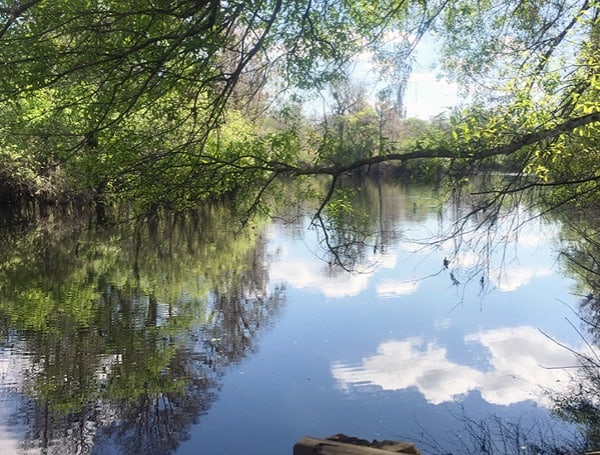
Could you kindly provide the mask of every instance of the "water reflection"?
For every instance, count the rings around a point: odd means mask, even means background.
[[[275,319],[284,300],[283,288],[268,288],[268,268],[264,240],[258,234],[238,235],[226,228],[229,224],[224,212],[216,210],[192,217],[156,216],[132,227],[124,226],[119,230],[42,229],[6,236],[0,263],[0,329],[3,339],[0,355],[2,403],[0,426],[4,448],[18,454],[42,449],[46,453],[170,453],[189,436],[190,426],[215,403],[221,378],[228,366],[239,361],[255,349],[257,338]]]
[[[397,261],[403,251],[419,258],[410,262],[435,263],[432,257],[443,258],[440,265],[424,267],[425,273],[412,270],[413,280],[386,278],[376,283],[375,292],[379,297],[398,298],[415,294],[432,278],[447,276],[452,287],[460,287],[459,300],[464,300],[468,285],[479,282],[478,298],[494,292],[511,293],[537,280],[553,276],[556,272],[547,264],[541,263],[536,255],[547,246],[547,239],[557,236],[560,227],[551,220],[540,218],[523,204],[524,198],[488,214],[475,208],[481,205],[476,196],[468,196],[463,190],[453,194],[448,203],[438,205],[437,218],[431,216],[437,194],[421,190],[418,194],[398,194],[407,188],[385,186],[386,197],[379,200],[378,222],[389,230],[402,233],[392,239],[397,243],[387,246],[384,255],[362,255],[361,260],[379,262],[380,268],[390,268],[403,277],[411,276]],[[376,354],[364,358],[358,363],[333,362],[331,369],[340,389],[350,393],[365,390],[371,391],[373,386],[386,390],[400,390],[416,388],[432,405],[455,401],[477,390],[487,403],[506,406],[529,400],[550,408],[556,403],[554,397],[571,390],[576,379],[572,373],[593,348],[582,339],[578,345],[557,342],[534,326],[513,326],[474,332],[464,336],[462,350],[469,352],[474,342],[487,352],[484,360],[472,360],[476,367],[452,361],[448,357],[447,348],[430,337],[415,336],[400,340],[387,340],[378,345]],[[354,278],[361,286],[345,286],[357,292],[345,295],[357,295],[368,288],[368,281],[377,279],[374,274],[362,273]],[[341,297],[328,291],[332,282],[324,282],[318,288],[329,297]],[[435,322],[436,330],[448,329],[451,323],[449,318]],[[382,205],[383,201],[396,201],[395,209]],[[366,194],[376,194],[373,188],[367,188]],[[412,198],[413,211],[408,210]]]
[[[492,218],[478,212],[457,231],[455,221],[480,204],[474,197],[444,199],[431,189],[374,184],[337,196],[354,208],[325,211],[317,227],[296,211],[295,223],[258,226],[243,233],[229,231],[232,224],[226,213],[215,209],[186,216],[160,215],[139,223],[99,231],[61,223],[27,232],[0,231],[0,452],[15,453],[195,453],[286,453],[303,433],[319,436],[343,432],[367,438],[419,440],[425,430],[439,438],[446,432],[463,437],[461,424],[468,423],[471,432],[483,414],[494,413],[503,432],[514,418],[549,416],[547,408],[557,406],[571,421],[586,422],[592,442],[594,426],[583,418],[585,409],[597,411],[597,369],[591,349],[565,317],[573,317],[567,280],[558,274],[550,242],[560,234],[560,225],[547,218],[521,224],[535,214],[522,207],[498,211]],[[591,275],[575,289],[596,321],[599,291],[589,289]],[[588,381],[573,389],[572,375],[580,374],[581,353],[589,358]],[[430,453],[480,453],[440,444]],[[449,411],[452,402],[464,407],[462,421]],[[577,260],[598,254],[588,247]],[[576,258],[574,241],[569,254]]]
[[[489,330],[470,334],[464,337],[464,349],[468,352],[470,344],[476,343],[484,347],[488,354],[481,369],[449,360],[447,349],[434,341],[426,341],[422,336],[401,341],[391,340],[380,344],[375,355],[362,359],[359,365],[348,365],[336,362],[331,366],[332,374],[342,389],[348,391],[366,386],[376,386],[386,390],[399,390],[416,387],[429,403],[436,404],[455,401],[473,391],[478,391],[487,403],[506,406],[528,400],[548,406],[553,404],[549,394],[567,392],[572,386],[571,368],[578,364],[577,356],[558,344],[549,342],[548,337],[533,327],[524,326]]]
[[[472,282],[477,282],[484,294],[493,290],[510,292],[528,284],[532,280],[551,276],[554,272],[551,264],[540,263],[536,257],[536,252],[547,247],[547,241],[558,235],[559,225],[547,218],[540,217],[521,204],[498,211],[489,216],[484,213],[473,213],[472,207],[480,205],[474,196],[466,197],[460,192],[452,194],[448,202],[446,194],[437,193],[430,188],[408,187],[386,183],[367,181],[353,199],[351,209],[325,211],[318,222],[296,218],[292,239],[303,239],[312,230],[312,237],[303,243],[319,260],[297,259],[285,244],[277,253],[271,279],[285,281],[298,288],[316,290],[333,299],[358,295],[368,289],[370,280],[382,270],[401,270],[396,276],[377,283],[377,293],[383,297],[415,294],[421,282],[436,276],[446,276],[449,284],[461,288]],[[409,271],[400,262],[412,267],[415,260],[434,265],[417,273],[416,267]],[[345,189],[341,189],[336,202],[347,201],[348,196]],[[289,224],[283,230],[289,232]]]
[[[567,421],[575,423],[581,427],[587,443],[587,450],[600,450],[600,347],[600,260],[600,243],[598,242],[600,230],[600,220],[597,209],[583,212],[576,207],[559,214],[563,227],[562,235],[565,241],[561,250],[561,263],[567,272],[576,279],[572,292],[579,297],[578,323],[573,325],[579,332],[582,340],[586,341],[588,349],[578,351],[578,360],[580,365],[578,381],[570,390],[554,395],[556,413]]]
[[[427,415],[420,420],[427,426],[437,407],[454,403],[468,403],[475,416],[491,412],[505,415],[502,426],[528,418],[539,421],[556,408],[556,396],[572,391],[579,381],[581,354],[594,349],[585,343],[568,319],[576,318],[569,305],[567,282],[557,273],[556,248],[561,225],[520,203],[501,208],[492,214],[479,212],[465,220],[460,218],[479,204],[476,198],[453,198],[444,205],[435,193],[384,185],[384,201],[392,206],[390,210],[377,210],[376,188],[366,186],[361,212],[372,215],[366,220],[362,217],[356,230],[363,236],[347,234],[353,227],[348,214],[332,213],[333,220],[317,227],[345,230],[344,236],[329,235],[327,244],[321,241],[327,233],[315,232],[316,243],[307,235],[303,242],[309,246],[321,244],[321,261],[284,242],[274,262],[277,279],[313,298],[325,297],[319,315],[331,306],[332,315],[315,332],[324,331],[328,343],[332,343],[331,327],[344,332],[347,349],[336,348],[327,366],[338,390],[361,410],[368,409],[381,417],[381,402],[398,396],[404,411]],[[336,252],[328,252],[339,240],[343,251],[353,254],[352,260],[340,265],[355,270],[354,274],[327,273],[338,266]],[[397,234],[381,247],[380,225]],[[560,439],[572,429],[554,421],[555,434]],[[398,411],[388,410],[385,418],[398,419]],[[561,449],[547,445],[543,454]],[[464,419],[475,426],[470,416]],[[480,453],[476,450],[460,453]]]

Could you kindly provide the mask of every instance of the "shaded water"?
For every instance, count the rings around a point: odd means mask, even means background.
[[[293,444],[304,435],[320,437],[342,432],[369,439],[404,439],[416,442],[425,453],[498,453],[493,444],[507,453],[533,453],[534,445],[570,444],[578,439],[573,428],[551,417],[552,396],[575,388],[571,377],[579,360],[570,352],[588,350],[579,331],[574,281],[562,275],[556,256],[561,225],[542,217],[520,225],[533,214],[521,207],[488,223],[475,217],[460,234],[431,244],[436,235],[453,230],[453,220],[472,209],[473,200],[460,199],[444,205],[433,190],[386,185],[383,190],[373,187],[358,194],[353,202],[358,218],[342,212],[323,220],[328,232],[309,227],[309,218],[301,216],[255,226],[242,234],[222,211],[213,210],[182,218],[170,216],[147,220],[143,225],[97,230],[53,226],[24,233],[5,232],[0,260],[0,453],[139,453],[276,454],[291,453]],[[350,273],[335,263],[340,260]]]

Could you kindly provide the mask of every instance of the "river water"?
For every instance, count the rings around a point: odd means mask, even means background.
[[[0,271],[0,453],[195,454],[291,454],[294,443],[305,435],[321,437],[342,433],[368,439],[389,439],[413,441],[425,453],[533,453],[546,445],[566,446],[579,440],[576,428],[552,417],[553,398],[575,389],[578,360],[574,353],[589,351],[577,312],[579,299],[574,279],[566,276],[558,255],[563,235],[560,223],[519,206],[498,215],[491,224],[479,216],[467,222],[460,233],[454,233],[454,221],[472,209],[472,201],[446,201],[433,189],[390,186],[358,193],[354,205],[359,221],[352,225],[342,216],[325,220],[325,232],[300,212],[254,225],[246,234],[233,229],[233,223],[215,209],[187,218],[167,217],[147,220],[140,228],[91,229],[53,224],[4,235]]]

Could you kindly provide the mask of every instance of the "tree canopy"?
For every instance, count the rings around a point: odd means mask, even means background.
[[[379,163],[441,159],[470,165],[507,163],[521,174],[536,175],[535,185],[561,185],[560,202],[593,194],[598,177],[596,144],[599,133],[598,6],[590,0],[518,1],[478,1],[306,0],[208,1],[17,0],[0,2],[0,200],[5,203],[31,199],[44,202],[93,201],[101,208],[113,202],[134,201],[145,207],[163,203],[182,208],[203,200],[241,195],[255,209],[266,191],[282,177],[325,174],[336,178],[347,172]],[[403,96],[417,46],[425,34],[433,35],[439,44],[440,70],[459,83],[472,102],[416,134],[407,134],[402,119]],[[385,87],[374,101],[359,94],[348,96],[349,68],[358,57],[367,55]],[[333,109],[317,120],[308,117],[304,104],[326,93],[335,100]]]

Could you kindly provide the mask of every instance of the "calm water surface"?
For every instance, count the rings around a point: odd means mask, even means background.
[[[352,245],[351,273],[333,264],[321,231],[309,226],[309,218],[300,216],[291,222],[275,222],[255,229],[251,235],[228,234],[223,218],[207,224],[208,213],[195,220],[150,221],[142,232],[75,232],[59,236],[54,230],[7,236],[0,271],[0,319],[3,342],[0,348],[0,453],[291,454],[294,443],[304,435],[320,437],[343,433],[370,439],[411,440],[426,453],[483,453],[481,430],[506,440],[511,453],[526,452],[529,443],[572,438],[573,429],[550,417],[551,396],[575,387],[571,375],[577,362],[571,351],[587,349],[578,330],[573,282],[562,274],[557,258],[559,224],[541,217],[521,225],[531,214],[522,209],[501,217],[494,225],[432,244],[425,241],[451,229],[453,220],[470,208],[456,203],[442,206],[432,191],[386,187],[384,194],[369,193],[361,203],[370,209],[365,245]]]

